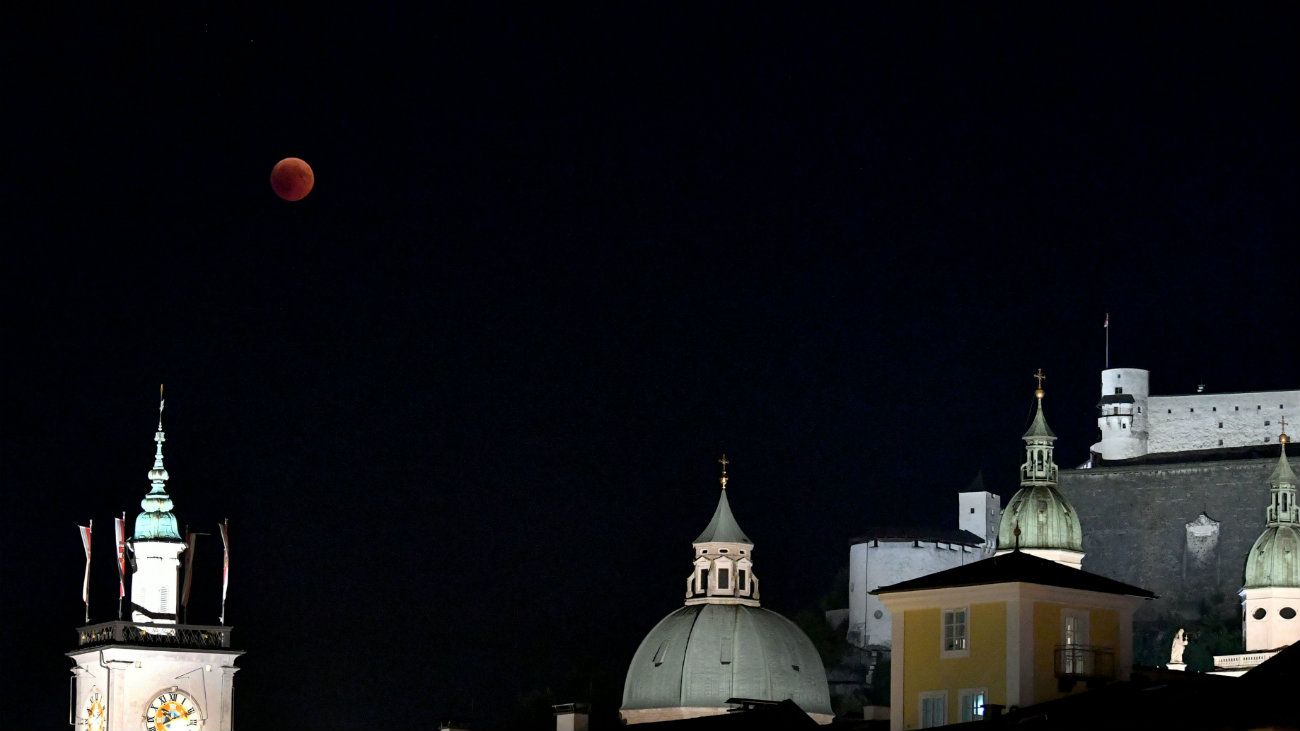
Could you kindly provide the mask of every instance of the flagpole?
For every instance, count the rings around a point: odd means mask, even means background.
[[[219,618],[219,624],[225,626],[225,606],[228,584],[229,562],[228,525],[228,517],[219,525],[219,529],[223,543],[223,583],[221,601],[221,612]]]
[[[1107,311],[1105,318],[1104,326],[1105,334],[1105,368],[1109,370],[1109,314]]]

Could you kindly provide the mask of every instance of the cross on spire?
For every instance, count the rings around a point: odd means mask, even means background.
[[[1042,399],[1044,394],[1043,386],[1043,382],[1046,378],[1046,377],[1041,368],[1038,368],[1033,376],[1033,377],[1037,379],[1037,385],[1035,393],[1037,398]]]
[[[722,490],[726,490],[728,478],[727,473],[727,466],[729,461],[724,453],[718,462],[722,466],[720,481]]]
[[[1287,421],[1285,417],[1280,418],[1281,433],[1280,438],[1280,442],[1285,445],[1285,444],[1289,443],[1289,437],[1286,432]]]

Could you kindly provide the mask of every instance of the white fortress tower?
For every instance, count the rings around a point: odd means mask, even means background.
[[[1142,369],[1115,368],[1104,370],[1101,375],[1101,399],[1098,405],[1098,424],[1102,441],[1092,446],[1092,451],[1101,454],[1108,460],[1127,459],[1144,455],[1148,452],[1148,430],[1147,426],[1149,387],[1149,372]]]
[[[230,627],[179,623],[179,558],[187,548],[178,531],[171,498],[164,488],[169,476],[163,464],[162,445],[165,439],[160,417],[154,466],[149,472],[151,489],[144,499],[129,543],[133,556],[131,580],[131,619],[89,624],[77,630],[77,648],[66,654],[73,662],[73,687],[70,692],[69,725],[78,731],[232,731],[233,679],[236,659],[243,653],[230,647]]]
[[[1113,368],[1102,371],[1097,421],[1101,440],[1090,447],[1094,457],[1106,462],[1131,459],[1148,455],[1251,446],[1274,443],[1281,418],[1294,416],[1300,409],[1300,390],[1228,393],[1199,392],[1185,395],[1151,396],[1148,370],[1133,368]]]

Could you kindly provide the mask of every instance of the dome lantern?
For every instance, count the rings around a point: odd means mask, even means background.
[[[1035,391],[1035,414],[1029,427],[1023,436],[1027,456],[1020,470],[1020,489],[1012,498],[1003,512],[998,535],[998,554],[1019,550],[1079,569],[1083,560],[1081,526],[1077,513],[1057,488],[1058,470],[1053,453],[1056,436],[1047,423],[1043,406],[1045,391],[1042,384],[1046,377],[1039,368],[1034,375],[1038,382]]]

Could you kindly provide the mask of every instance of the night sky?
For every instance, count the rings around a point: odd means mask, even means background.
[[[169,486],[181,523],[208,533],[228,517],[233,551],[228,617],[244,655],[234,689],[237,728],[372,729],[397,715],[407,724],[466,714],[482,729],[517,719],[528,703],[616,691],[640,637],[681,602],[691,547],[716,505],[718,455],[728,453],[732,508],[756,547],[764,605],[790,615],[816,607],[848,560],[848,539],[874,525],[956,526],[956,496],[982,469],[988,489],[1011,496],[1037,367],[1048,373],[1046,407],[1064,467],[1086,459],[1104,355],[1103,314],[1111,312],[1111,364],[1151,369],[1154,393],[1294,388],[1297,212],[1297,16],[1228,8],[1195,17],[1156,8],[1052,14],[1028,5],[772,13],[758,7],[541,10],[324,8],[328,3],[127,3],[35,13],[5,26],[4,203],[5,560],[0,565],[5,723],[14,728],[66,728],[67,657],[82,616],[80,522],[96,519],[92,620],[115,618],[111,517],[138,512],[152,458],[158,383],[166,382]],[[190,622],[216,622],[220,540],[202,538]],[[299,204],[276,199],[267,182],[272,165],[288,155],[309,161],[317,188]]]

